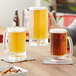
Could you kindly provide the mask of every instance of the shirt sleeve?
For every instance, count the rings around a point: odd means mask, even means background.
[[[71,25],[68,26],[70,27],[65,27],[63,28],[67,29],[68,33],[67,32],[68,36],[70,36],[71,37],[73,41],[73,45],[76,45],[76,18]]]

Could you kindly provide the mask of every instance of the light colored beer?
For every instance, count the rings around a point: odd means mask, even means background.
[[[30,38],[36,40],[40,40],[49,38],[48,37],[48,13],[47,8],[34,7],[36,8],[31,8],[30,11]]]
[[[11,31],[11,29],[9,33],[8,31],[8,50],[9,52],[18,54],[19,53],[24,53],[25,51],[25,41],[26,35],[25,31],[18,30],[18,31],[15,30]]]
[[[54,29],[50,30],[50,45],[51,43],[50,47],[51,55],[59,56],[63,56],[63,55],[67,54],[67,33],[66,29]]]

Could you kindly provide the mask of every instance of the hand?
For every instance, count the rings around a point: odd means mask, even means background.
[[[48,30],[50,30],[52,28],[61,28],[57,23],[53,16],[49,11],[48,13]]]

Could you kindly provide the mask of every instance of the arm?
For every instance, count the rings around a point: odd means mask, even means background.
[[[68,33],[68,37],[69,36],[72,38],[74,46],[75,44],[76,46],[76,18],[71,25],[68,26],[70,27],[65,27],[63,28],[67,29]]]
[[[74,46],[75,44],[76,46],[76,18],[75,21],[68,27],[64,27],[66,30],[67,28],[68,33],[68,37],[69,36],[72,38]],[[63,28],[61,27],[56,23],[56,22],[52,14],[49,12],[48,15],[48,24],[49,24],[48,26],[49,28],[48,27],[49,31],[52,27],[57,28]]]

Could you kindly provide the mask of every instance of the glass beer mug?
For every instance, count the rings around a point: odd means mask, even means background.
[[[65,29],[51,29],[50,32],[50,45],[51,57],[54,59],[58,59],[56,60],[60,59],[64,59],[67,55],[67,57],[71,57],[73,53],[73,43],[71,37],[67,36],[67,30]],[[70,51],[68,53],[67,48],[67,39],[69,41]]]
[[[67,36],[67,30],[65,29],[53,28],[55,29],[50,29],[50,55],[51,53],[50,58],[45,59],[44,58],[43,63],[48,64],[73,64],[73,58],[72,60],[73,50],[73,43],[71,37]],[[68,52],[67,48],[67,41],[68,39],[70,49]]]
[[[25,48],[26,36],[25,28],[23,27],[8,27],[8,28],[4,35],[4,46],[5,50],[7,50],[9,56],[8,57],[10,61],[19,61],[27,59],[26,58],[26,52]],[[7,43],[7,41],[8,41],[8,42]]]
[[[29,26],[30,30],[30,45],[35,46],[43,46],[48,45],[48,11],[46,7],[30,7],[29,9],[30,13],[29,11],[30,19],[30,28]]]

